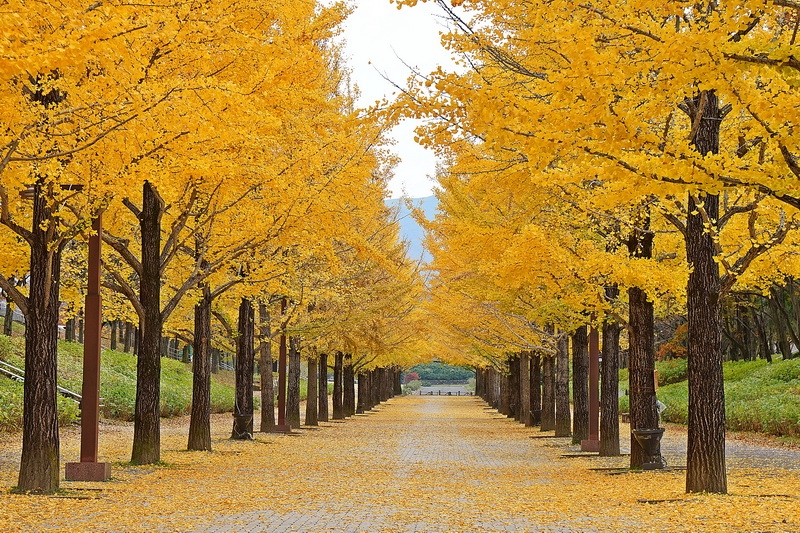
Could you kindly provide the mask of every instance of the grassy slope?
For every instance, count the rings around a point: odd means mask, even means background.
[[[130,354],[108,350],[102,352],[101,377],[101,395],[104,399],[103,416],[123,420],[132,420],[135,401],[136,358]],[[191,402],[192,376],[188,365],[165,357],[162,361],[161,396],[161,416],[175,416],[188,414]],[[0,376],[0,431],[21,428],[22,408],[22,385]],[[80,392],[82,371],[82,345],[77,343],[59,342],[59,385],[75,392]],[[223,383],[231,381],[227,375],[218,380],[212,376],[212,412],[233,411],[234,388]],[[17,367],[23,367],[23,339],[0,336],[0,358]],[[63,424],[73,420],[78,414],[77,403],[59,396],[60,419]]]
[[[753,431],[779,436],[800,437],[800,358],[768,364],[765,360],[724,363],[724,370],[726,401],[726,413],[728,429],[735,431]],[[667,407],[661,418],[667,422],[686,424],[688,416],[688,384],[685,380],[685,362],[669,362],[657,363],[660,385],[657,396]],[[627,371],[621,371],[620,376],[620,389],[627,389]],[[620,409],[628,411],[628,397],[621,397]]]

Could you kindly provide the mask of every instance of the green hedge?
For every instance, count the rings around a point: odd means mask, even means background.
[[[133,420],[136,389],[136,357],[131,354],[103,349],[101,357],[101,396],[103,400],[102,416],[122,420]],[[189,366],[179,361],[163,358],[161,381],[161,416],[177,416],[189,414],[192,394],[192,374]],[[83,345],[69,342],[59,342],[59,359],[58,363],[59,385],[80,394],[82,379],[82,367]],[[17,430],[22,426],[22,384],[0,377],[0,431]],[[235,391],[233,387],[216,382],[212,375],[211,398],[211,412],[229,412],[233,410]],[[0,335],[0,359],[19,367],[24,367],[24,340],[20,338],[10,338]],[[77,403],[59,396],[59,422],[65,424],[76,419],[79,414]]]
[[[723,365],[725,384],[727,427],[732,430],[761,432],[774,435],[796,437],[800,436],[800,358],[787,361],[777,361],[769,365],[764,361],[730,362]],[[662,421],[684,424],[688,423],[688,381],[682,381],[659,388],[657,396],[668,408],[662,415]],[[620,411],[629,410],[628,396],[620,397]]]

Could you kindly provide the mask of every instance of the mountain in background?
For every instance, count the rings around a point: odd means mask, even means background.
[[[398,209],[398,217],[400,225],[400,230],[401,238],[409,242],[408,256],[414,260],[422,259],[423,262],[430,262],[431,256],[423,248],[424,230],[419,226],[407,207],[404,199],[390,199],[385,201],[388,206]],[[421,208],[427,219],[431,220],[434,218],[438,202],[435,196],[411,199],[412,205],[416,208]]]

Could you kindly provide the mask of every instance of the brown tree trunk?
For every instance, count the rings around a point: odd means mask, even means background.
[[[356,410],[356,414],[362,414],[366,411],[365,404],[365,399],[367,396],[367,374],[363,373],[359,373],[357,377],[358,385],[357,403]]]
[[[299,343],[299,339],[295,336],[289,337],[289,345],[287,379],[286,416],[286,423],[293,429],[299,429],[301,425],[300,422],[300,388],[301,366]]]
[[[308,362],[308,368],[307,395],[305,415],[305,426],[318,426],[318,393],[317,388],[319,384],[318,375],[319,363],[317,359],[309,357]]]
[[[555,356],[547,356],[543,358],[542,367],[542,405],[541,422],[540,431],[551,431],[555,429],[555,422],[556,411],[554,382],[555,378],[554,365]]]
[[[572,337],[572,389],[574,414],[572,443],[579,444],[584,440],[589,439],[589,405],[588,392],[589,374],[589,351],[587,326],[582,326],[575,331]]]
[[[8,297],[6,300],[6,307],[5,311],[4,320],[3,334],[7,336],[12,336],[13,328],[13,305]]]
[[[134,431],[131,460],[132,464],[152,464],[160,461],[160,384],[161,362],[160,348],[163,322],[162,323],[160,292],[161,284],[160,258],[161,246],[161,219],[163,211],[163,201],[155,189],[148,181],[143,184],[143,200],[142,209],[139,215],[142,246],[141,260],[140,301],[143,311],[140,321],[139,350],[137,362],[137,385],[134,420]]]
[[[84,322],[82,318],[78,318],[78,343],[83,344],[84,342]],[[82,313],[78,316],[82,317]]]
[[[47,199],[42,193],[42,183],[36,183],[35,190],[30,250],[30,277],[25,334],[25,379],[23,389],[23,424],[22,453],[17,488],[24,492],[54,493],[59,487],[60,443],[58,429],[57,396],[57,353],[61,256],[61,246],[51,249],[45,222],[51,219],[51,211]]]
[[[134,329],[133,325],[129,322],[125,322],[125,329],[123,345],[123,350],[127,353],[131,352],[134,335]]]
[[[691,267],[687,288],[688,344],[688,371],[689,395],[686,492],[727,493],[725,446],[725,408],[722,365],[720,303],[721,284],[713,238],[694,198],[690,196],[687,207],[688,213],[685,236],[688,263]],[[696,149],[702,156],[719,153],[719,134],[722,119],[727,112],[720,109],[718,99],[714,91],[704,91],[697,96],[684,102],[693,125],[698,124],[694,141]],[[708,220],[714,228],[719,217],[719,199],[717,195],[705,194],[699,197]]]
[[[340,420],[344,419],[343,397],[343,361],[344,357],[341,352],[337,351],[334,358],[334,376],[333,399],[333,420]]]
[[[531,420],[530,363],[529,352],[522,351],[520,355],[519,360],[520,403],[520,422],[529,428],[532,425]],[[476,384],[477,382],[477,372],[476,374]]]
[[[110,322],[110,349],[116,351],[118,342],[118,320],[114,320]]]
[[[328,384],[327,379],[328,373],[327,354],[322,353],[319,358],[319,370],[318,401],[318,420],[321,422],[326,422],[329,420],[328,397]]]
[[[74,318],[72,318],[67,320],[65,327],[65,340],[69,342],[75,342],[76,338],[76,323]]]
[[[259,346],[259,373],[261,378],[260,397],[261,404],[260,423],[260,432],[269,432],[273,430],[276,424],[275,417],[275,395],[273,377],[273,361],[271,349],[271,338],[270,315],[266,304],[260,302],[259,307],[259,333],[260,337]]]
[[[531,359],[530,388],[531,400],[531,426],[541,426],[542,402],[542,391],[541,356],[538,354],[532,354]]]
[[[234,421],[231,435],[231,439],[248,440],[253,438],[253,382],[254,360],[254,311],[249,299],[242,298],[240,302],[237,328],[238,334],[236,345],[235,372],[236,389],[235,394]]]
[[[629,305],[629,365],[630,429],[656,429],[659,424],[656,400],[654,377],[655,352],[654,347],[654,312],[653,303],[647,300],[646,293],[636,286],[628,289]],[[632,257],[651,258],[653,243],[653,234],[649,230],[649,214],[642,216],[637,228],[627,243],[629,253]],[[643,450],[631,433],[630,437],[630,468],[641,468],[645,459]]]
[[[603,324],[602,339],[602,349],[600,415],[600,443],[599,456],[620,456],[619,421],[619,389],[618,385],[619,373],[619,351],[620,327],[618,323],[611,321],[607,321]],[[618,297],[619,291],[616,286],[610,286],[605,289],[607,299],[612,302]]]
[[[203,298],[195,305],[194,342],[194,352],[192,364],[193,376],[193,385],[190,423],[187,450],[209,451],[212,449],[210,420],[211,408],[211,383],[210,360],[211,326],[211,295],[208,285],[202,285]]]
[[[519,421],[519,405],[520,391],[519,382],[519,358],[517,355],[513,355],[509,360],[509,408],[508,417]]]
[[[507,369],[503,374],[499,376],[500,390],[500,402],[499,413],[509,416],[511,412],[511,377]]]
[[[569,389],[569,337],[565,332],[558,336],[557,344],[556,367],[556,382],[555,386],[556,408],[555,435],[561,437],[567,437],[571,435],[571,419]]]
[[[343,378],[343,409],[345,417],[351,417],[356,413],[355,398],[355,376],[352,361],[352,356],[348,354],[344,357]]]

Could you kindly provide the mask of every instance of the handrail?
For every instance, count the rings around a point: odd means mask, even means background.
[[[16,367],[4,361],[0,360],[0,372],[12,379],[21,383],[24,383],[24,370]],[[82,402],[82,396],[63,387],[57,385],[57,389],[60,394],[77,402]]]

